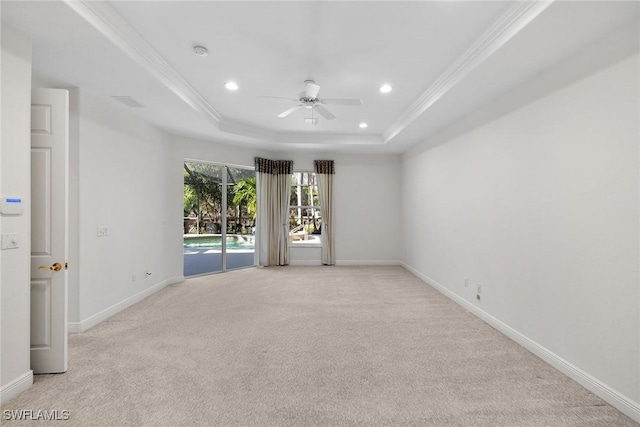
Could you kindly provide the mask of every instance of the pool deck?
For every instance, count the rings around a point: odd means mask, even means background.
[[[208,248],[197,249],[191,248],[184,248],[184,277],[213,273],[222,271],[222,256],[221,251]],[[226,262],[226,269],[229,270],[252,266],[254,265],[254,251],[227,251]]]

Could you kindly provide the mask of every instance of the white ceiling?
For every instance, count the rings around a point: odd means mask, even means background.
[[[400,152],[438,132],[465,115],[523,83],[582,48],[589,45],[627,23],[640,20],[640,3],[633,1],[409,1],[255,1],[44,1],[1,1],[2,21],[32,38],[34,73],[55,84],[83,88],[116,104],[111,96],[130,96],[145,106],[141,109],[118,105],[174,134],[277,150],[329,149],[339,151]],[[297,97],[310,77],[321,87],[319,98],[361,98],[361,107],[333,105],[326,107],[338,117],[330,121],[320,117],[318,125],[304,124],[310,112],[302,108],[284,119],[275,116],[296,103],[262,96]],[[223,84],[231,79],[240,85],[238,92],[228,92]],[[209,56],[195,56],[193,46],[207,46]],[[390,94],[381,94],[377,89],[385,82],[394,86]],[[369,123],[365,130],[358,127],[360,121]]]

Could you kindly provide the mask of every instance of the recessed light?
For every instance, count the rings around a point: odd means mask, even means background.
[[[368,124],[364,122],[363,122],[359,124],[359,127],[363,129],[368,127]]]
[[[194,52],[196,55],[204,57],[208,55],[208,49],[202,46],[196,46],[192,49],[194,49]]]
[[[225,88],[230,91],[234,91],[238,90],[239,86],[235,82],[231,81],[229,81],[225,83]]]
[[[391,92],[392,88],[392,86],[388,84],[383,84],[379,89],[381,93],[387,93]]]

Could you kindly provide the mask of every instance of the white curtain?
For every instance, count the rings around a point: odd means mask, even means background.
[[[318,179],[318,191],[322,221],[322,242],[321,259],[323,265],[335,265],[335,251],[333,215],[334,210],[333,195],[333,185],[335,169],[333,160],[316,160],[314,163],[315,172]]]
[[[262,266],[285,265],[289,264],[288,236],[289,200],[293,162],[285,160],[272,160],[260,158],[255,158],[257,185],[257,214],[256,243],[258,264]]]

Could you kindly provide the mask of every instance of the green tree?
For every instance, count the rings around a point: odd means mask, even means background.
[[[215,165],[184,162],[184,212],[185,216],[196,216],[201,233],[206,222],[220,223],[222,203],[221,196],[221,177],[222,167]]]
[[[236,205],[245,205],[247,209],[247,213],[252,216],[255,221],[256,215],[257,205],[256,184],[256,178],[244,178],[234,186],[234,190],[233,203]]]
[[[189,216],[193,212],[197,211],[197,197],[196,192],[193,187],[184,185],[184,216]]]

